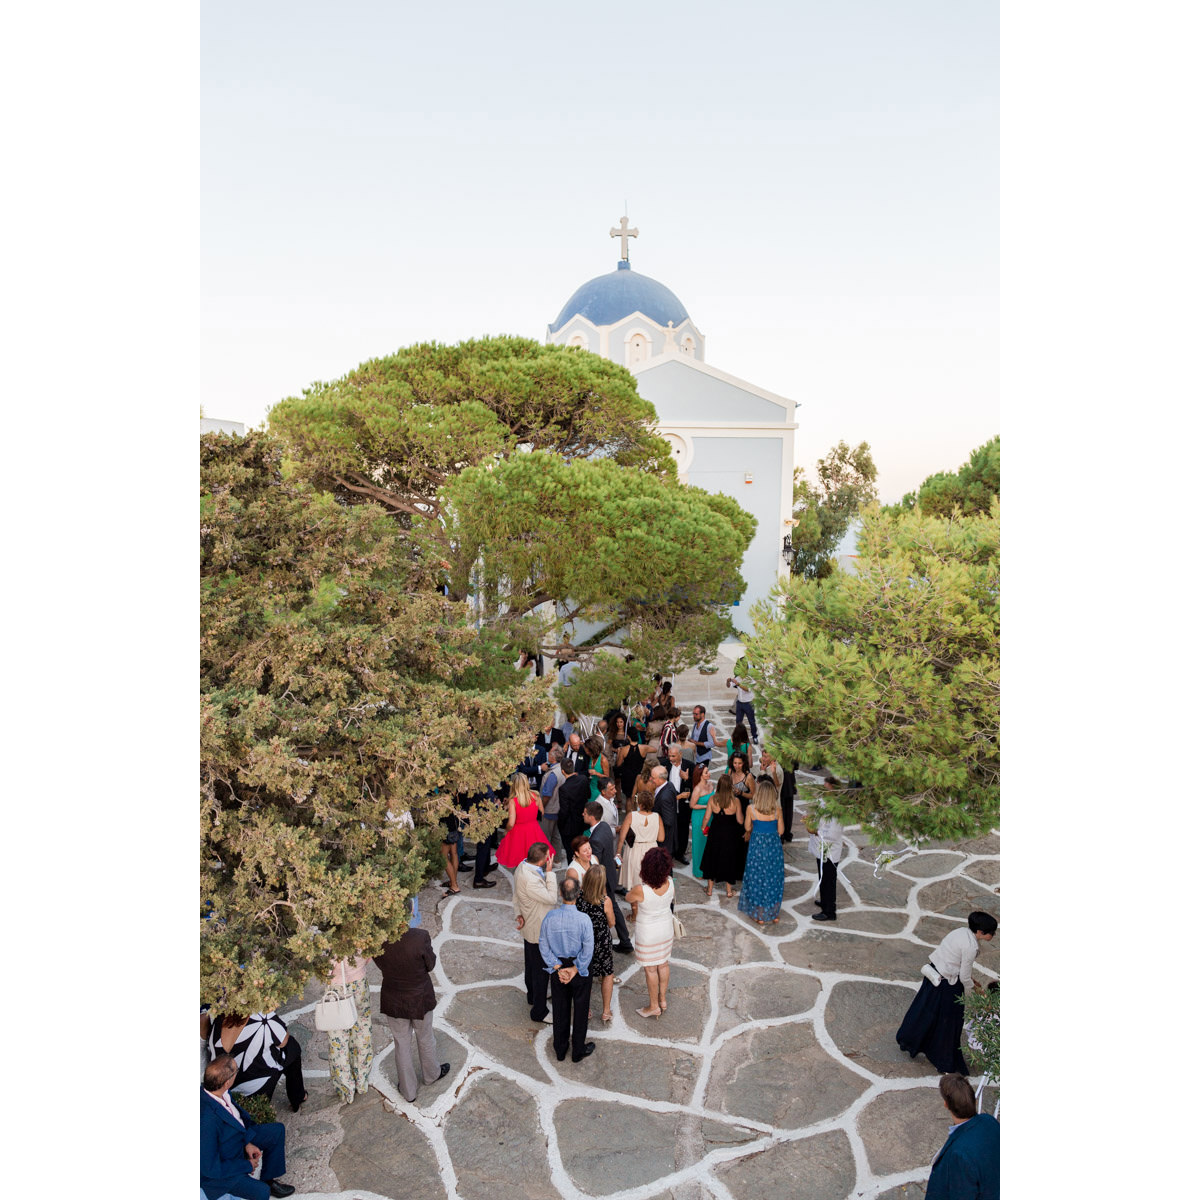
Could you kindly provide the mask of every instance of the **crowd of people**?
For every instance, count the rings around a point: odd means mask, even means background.
[[[635,955],[645,984],[646,1004],[633,1010],[644,1021],[656,1020],[668,1011],[670,961],[678,929],[674,872],[685,867],[713,894],[737,901],[738,910],[760,926],[778,922],[783,899],[784,845],[792,840],[796,764],[782,765],[759,742],[752,692],[745,677],[734,676],[726,684],[736,689],[735,724],[725,743],[726,768],[715,769],[718,733],[703,704],[691,707],[692,724],[681,721],[669,681],[656,677],[651,695],[631,705],[614,707],[588,732],[570,718],[541,730],[517,772],[497,787],[457,797],[456,813],[442,818],[446,895],[460,892],[459,869],[473,865],[473,888],[490,888],[498,865],[512,871],[512,913],[523,943],[525,996],[531,1022],[551,1024],[554,1056],[579,1062],[597,1049],[588,1036],[592,980],[600,979],[601,1022],[613,1020],[614,955]],[[201,1102],[202,1189],[209,1198],[287,1196],[282,1124],[256,1124],[233,1095],[272,1097],[280,1077],[294,1112],[306,1101],[299,1048],[276,1013],[201,1015],[208,1053]],[[952,930],[933,953],[920,989],[896,1036],[912,1057],[921,1051],[944,1076],[941,1096],[957,1124],[977,1123],[939,1155],[941,1180],[971,1168],[977,1147],[988,1161],[999,1135],[975,1115],[975,1095],[950,1082],[969,1073],[960,1047],[963,1025],[962,997],[980,941],[990,940],[998,926],[988,913],[971,913],[967,928]],[[378,1003],[393,1038],[398,1090],[413,1103],[420,1087],[448,1074],[450,1063],[438,1063],[433,1025],[435,950],[414,909],[414,920],[404,935],[372,956],[384,977]],[[327,985],[354,1003],[352,1024],[329,1031],[329,1077],[342,1104],[365,1092],[374,1057],[366,956],[331,963]],[[813,921],[837,921],[837,867],[845,847],[844,829],[817,797],[803,817],[818,880]],[[477,840],[469,856],[465,841],[474,808],[507,803],[502,829]]]

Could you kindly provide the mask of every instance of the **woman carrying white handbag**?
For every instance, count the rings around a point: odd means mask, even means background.
[[[332,964],[325,998],[317,1006],[316,1022],[318,1027],[328,1029],[330,1078],[341,1102],[351,1104],[356,1094],[366,1094],[373,1057],[373,1047],[371,1025],[371,995],[365,972],[370,959],[355,955],[353,961],[342,959]],[[350,1023],[339,1029],[332,1027],[348,1019]]]

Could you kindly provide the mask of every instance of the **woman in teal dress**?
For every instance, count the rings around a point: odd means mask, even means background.
[[[594,734],[583,743],[583,748],[589,759],[589,766],[588,771],[590,790],[590,799],[595,800],[599,794],[600,781],[610,776],[611,769],[609,755],[605,753],[603,740],[598,736]]]
[[[695,879],[703,879],[701,863],[708,835],[702,829],[705,813],[709,800],[716,790],[716,784],[711,780],[708,765],[702,765],[697,771],[693,781],[690,799],[692,826],[692,872]]]
[[[737,908],[759,924],[778,921],[783,895],[784,864],[782,848],[783,818],[778,801],[778,790],[770,780],[758,783],[753,800],[747,807],[745,827],[750,833],[744,880]]]

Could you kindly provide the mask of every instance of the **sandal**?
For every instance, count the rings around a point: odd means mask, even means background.
[[[611,1022],[613,1018],[613,1014],[610,1012],[606,1013],[602,1013],[601,1020],[606,1023]]]
[[[713,886],[712,882],[709,882],[706,889],[706,896],[710,898],[713,894]]]
[[[656,1019],[661,1016],[661,1009],[651,1009],[648,1007],[636,1010],[638,1015],[647,1018],[654,1018]]]

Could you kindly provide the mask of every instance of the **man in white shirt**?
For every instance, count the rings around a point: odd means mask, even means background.
[[[694,723],[686,743],[693,750],[695,766],[710,765],[715,743],[715,736],[712,723],[706,718],[706,706],[697,704],[693,708]]]
[[[601,782],[599,794],[597,801],[601,806],[603,813],[603,819],[615,833],[620,823],[620,819],[617,807],[617,788],[615,782],[610,778],[605,777]]]
[[[749,676],[742,672],[737,675],[727,679],[726,687],[735,686],[737,690],[735,704],[735,721],[739,723],[748,722],[752,741],[757,745],[758,735],[753,703],[755,696],[749,685]]]

